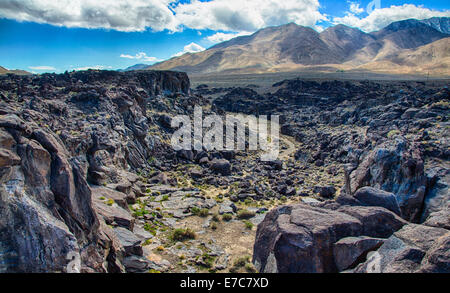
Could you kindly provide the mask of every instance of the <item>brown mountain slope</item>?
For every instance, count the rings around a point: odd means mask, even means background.
[[[443,75],[450,76],[450,37],[448,37],[414,49],[404,50],[393,56],[389,56],[363,65],[357,68],[373,71],[401,73],[415,73],[439,75]]]
[[[29,75],[32,73],[22,70],[9,70],[1,66],[0,67],[0,75],[9,74],[25,75]]]
[[[368,34],[357,29],[341,25],[331,27],[319,33],[312,29],[294,24],[290,24],[262,29],[250,36],[239,37],[212,47],[205,51],[193,54],[187,54],[153,65],[148,69],[173,70],[185,71],[192,74],[204,74],[221,72],[232,73],[254,73],[288,71],[316,68],[320,70],[352,69],[387,68],[393,59],[397,58],[402,52],[415,49],[445,38],[450,35],[437,30],[425,22],[412,19],[393,23],[380,31]],[[444,62],[444,66],[437,69],[440,73],[447,63],[446,53],[444,49],[442,59],[436,63]],[[416,66],[414,62],[400,65],[404,67]],[[443,18],[447,23],[449,18]]]

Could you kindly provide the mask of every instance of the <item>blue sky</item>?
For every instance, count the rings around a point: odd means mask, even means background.
[[[49,72],[59,72],[89,68],[115,69],[124,68],[139,63],[151,64],[183,53],[200,51],[217,43],[235,36],[249,34],[263,27],[291,22],[311,27],[320,31],[333,24],[342,23],[368,32],[380,29],[391,22],[408,18],[417,18],[421,19],[437,16],[450,16],[448,0],[421,1],[417,0],[398,1],[394,0],[377,0],[381,5],[372,11],[365,9],[372,0],[352,1],[310,0],[212,0],[206,1],[194,0],[190,1],[156,0],[115,0],[112,4],[107,1],[93,0],[64,0],[60,1],[44,0],[28,0],[26,6],[24,0],[1,0],[0,8],[0,66],[12,69],[22,69],[38,73]]]

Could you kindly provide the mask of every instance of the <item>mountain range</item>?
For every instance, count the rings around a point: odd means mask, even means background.
[[[342,25],[338,25],[330,27],[320,33],[310,28],[291,23],[280,26],[264,28],[251,35],[238,37],[216,45],[204,51],[197,53],[188,53],[148,67],[139,66],[139,69],[166,70],[184,71],[191,74],[228,73],[251,73],[282,72],[304,70],[331,71],[341,70],[352,71],[356,70],[395,73],[429,73],[437,75],[450,75],[450,17],[444,17],[421,20],[412,19],[394,22],[379,31],[366,33],[358,29]]]

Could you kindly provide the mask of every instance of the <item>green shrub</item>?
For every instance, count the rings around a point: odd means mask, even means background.
[[[233,217],[232,214],[226,213],[227,214],[223,214],[222,219],[227,222],[231,221]]]
[[[250,262],[250,256],[244,256],[239,258],[234,261],[233,266],[236,268],[244,267],[246,264]]]
[[[179,228],[181,229],[175,229],[172,233],[170,238],[174,241],[183,241],[196,238],[196,236],[195,232],[188,228],[187,229],[183,229]]]
[[[253,224],[253,223],[247,220],[242,221],[244,222],[246,228],[250,230],[252,229],[254,225]]]
[[[212,220],[215,222],[220,222],[220,218],[219,218],[218,214],[214,214],[212,217]]]
[[[251,199],[247,198],[248,199],[245,199],[244,203],[245,205],[249,205],[252,204],[253,201]]]
[[[397,135],[401,134],[402,133],[398,130],[391,130],[387,135],[388,138],[392,138],[396,136]]]
[[[150,233],[154,236],[155,236],[157,231],[157,227],[149,223],[145,223],[144,226],[144,230]]]
[[[109,206],[111,206],[116,202],[112,199],[108,199],[106,202],[106,204]]]
[[[191,208],[191,213],[197,216],[202,217],[207,217],[209,214],[209,210],[205,208],[204,209],[200,209],[196,207],[192,207],[194,208]]]
[[[238,210],[237,217],[240,219],[249,219],[255,216],[255,213],[247,210],[240,210],[239,212]]]
[[[254,264],[248,263],[245,266],[245,270],[249,273],[256,273],[257,271],[255,267],[252,265]]]
[[[202,256],[203,265],[208,268],[212,268],[214,264],[216,257],[210,255],[206,253],[205,252]]]

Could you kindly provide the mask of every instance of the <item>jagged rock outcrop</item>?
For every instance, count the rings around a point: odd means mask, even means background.
[[[355,194],[361,187],[369,186],[393,193],[400,207],[402,216],[408,221],[417,222],[420,218],[426,190],[426,177],[424,171],[424,165],[421,153],[419,148],[403,139],[398,138],[394,143],[390,141],[376,148],[366,156],[356,170],[350,174],[350,184],[351,192]]]
[[[421,221],[426,225],[441,228],[450,229],[450,194],[449,190],[450,178],[450,173],[448,169],[438,167],[430,170],[426,173],[427,177],[427,193],[424,201],[423,212]]]
[[[128,204],[133,202],[136,194],[141,194],[138,183],[139,177],[127,171],[142,169],[161,144],[157,138],[149,133],[149,128],[154,122],[147,110],[160,107],[163,96],[178,97],[179,111],[184,111],[189,99],[189,80],[185,73],[165,72],[141,72],[123,73],[103,71],[89,71],[60,74],[47,74],[40,76],[1,76],[0,90],[5,91],[0,103],[0,272],[123,272],[128,269],[122,263],[125,256],[142,255],[142,248],[130,247],[124,241],[122,236],[128,233],[133,236],[134,219],[128,210]],[[149,108],[149,101],[154,101]],[[92,184],[106,185],[101,187]],[[104,202],[110,200],[110,205]]]
[[[2,163],[0,192],[1,196],[0,212],[2,220],[0,224],[1,236],[4,271],[28,272],[65,271],[71,256],[84,262],[88,258],[101,258],[101,252],[91,248],[96,246],[99,223],[91,204],[91,191],[81,170],[81,161],[75,157],[69,160],[67,151],[51,134],[40,129],[34,129],[16,115],[2,115],[0,119],[0,125],[2,129],[2,138],[1,147],[12,153],[15,160],[10,160]],[[102,270],[100,261],[93,270]]]

